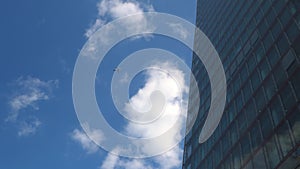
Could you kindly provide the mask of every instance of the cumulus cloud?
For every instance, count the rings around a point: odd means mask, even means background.
[[[89,37],[98,29],[102,26],[109,20],[111,20],[130,15],[139,14],[145,12],[155,11],[154,10],[153,6],[144,4],[134,0],[130,1],[118,0],[103,0],[98,3],[97,8],[98,6],[98,14],[97,18],[94,23],[90,28],[86,30],[85,37]],[[139,16],[134,16],[124,22],[124,23],[123,27],[127,29],[132,30],[138,31],[146,29],[148,27],[146,18],[142,15],[137,15]]]
[[[27,77],[21,77],[12,83],[13,89],[14,87],[14,92],[12,96],[9,100],[8,103],[10,111],[7,118],[6,117],[6,122],[10,122],[19,126],[18,131],[18,136],[27,136],[35,134],[38,129],[42,123],[38,118],[30,114],[35,111],[39,110],[39,105],[40,101],[50,100],[53,88],[58,87],[58,80],[43,81],[38,78],[29,76]],[[23,117],[21,119],[20,116],[22,113]]]
[[[133,111],[133,107],[138,110],[147,110],[149,105],[149,99],[152,93],[158,90],[162,92],[165,98],[164,109],[163,115],[157,120],[146,125],[129,122],[125,127],[126,133],[131,136],[147,138],[155,137],[162,134],[171,127],[178,131],[185,127],[184,118],[180,120],[179,116],[185,114],[186,108],[186,101],[183,95],[189,91],[184,77],[186,76],[183,72],[177,69],[169,63],[163,63],[154,66],[156,67],[160,67],[163,71],[151,69],[146,72],[147,76],[147,79],[144,87],[139,90],[136,95],[132,96],[125,109],[126,109],[127,113],[133,116],[136,111]],[[118,157],[112,154],[108,155],[102,164],[101,169],[112,168],[124,168],[128,169],[133,168],[150,168],[148,169],[156,168],[169,169],[181,167],[182,155],[183,151],[180,145],[176,145],[177,144],[183,133],[178,134],[176,131],[164,137],[161,141],[157,142],[152,145],[140,145],[144,152],[150,154],[153,150],[164,146],[164,144],[173,144],[177,146],[172,149],[156,157],[151,158],[151,162],[149,164],[149,159],[145,160],[141,159],[126,159]],[[157,106],[153,102],[151,106]],[[148,111],[150,114],[155,112]],[[179,117],[179,122],[177,121]],[[183,110],[180,108],[183,107]]]
[[[153,109],[147,112],[145,112],[149,108],[150,104],[149,101],[154,92],[160,91],[164,97],[161,99],[159,95],[151,99],[152,103],[152,107],[157,107],[155,108],[164,107],[159,118],[151,123],[146,125],[134,123],[129,123],[126,128],[126,132],[135,136],[140,137],[149,138],[158,136],[164,133],[171,127],[178,127],[176,123],[179,116],[183,114],[182,109],[184,103],[182,99],[183,92],[187,92],[187,88],[185,84],[183,72],[173,67],[168,63],[162,63],[164,64],[152,66],[162,69],[151,69],[146,72],[147,80],[145,86],[136,93],[130,100],[126,105],[125,110],[128,114],[127,113],[128,117],[133,117],[137,114],[140,114],[136,110],[147,113],[150,117],[153,115],[157,116],[157,112],[162,110]],[[163,99],[165,101],[160,101]]]
[[[165,101],[164,104],[164,112],[158,119],[145,125],[129,122],[124,126],[124,132],[128,135],[136,137],[149,138],[155,137],[162,134],[167,130],[171,128],[176,132],[171,132],[160,140],[150,145],[138,145],[145,154],[152,154],[153,149],[159,149],[166,144],[174,145],[175,147],[161,155],[145,159],[133,159],[120,157],[114,154],[116,154],[123,149],[114,148],[113,154],[109,153],[103,161],[99,168],[102,169],[123,168],[128,169],[133,169],[137,168],[150,169],[158,168],[167,169],[180,168],[182,159],[183,150],[181,146],[176,143],[180,142],[184,133],[185,124],[185,120],[182,116],[186,117],[187,98],[186,97],[188,90],[186,75],[175,66],[169,63],[160,63],[152,66],[160,69],[150,69],[146,71],[146,81],[144,86],[134,95],[131,98],[125,107],[125,111],[133,116],[135,112],[132,107],[139,111],[149,109],[149,98],[151,97],[151,93],[159,90],[163,93]],[[71,135],[72,139],[79,143],[87,153],[96,153],[99,149],[97,145],[82,131],[75,129]],[[105,139],[104,136],[100,130],[91,130],[88,126],[84,126],[88,135],[95,139],[94,141],[101,143]],[[157,103],[152,102],[150,105],[155,107]],[[150,114],[155,112],[148,111]],[[178,132],[182,130],[184,132]]]
[[[126,105],[124,109],[128,117],[136,118],[137,112],[146,112],[144,118],[149,119],[157,115],[155,107],[162,107],[163,111],[159,118],[146,125],[130,122],[123,127],[123,132],[130,136],[136,137],[147,138],[156,137],[164,133],[171,128],[175,131],[180,131],[185,128],[185,119],[181,117],[186,115],[187,100],[184,96],[188,93],[188,88],[185,74],[170,63],[159,63],[152,66],[158,67],[165,72],[153,69],[146,72],[146,83],[130,100]],[[123,21],[118,26],[122,28],[122,31],[129,32],[150,32],[154,29],[143,15],[133,15],[140,14],[144,12],[155,11],[151,5],[146,5],[136,0],[102,0],[97,4],[98,16],[94,23],[90,28],[86,30],[85,36],[88,38],[102,26],[112,20],[125,16],[132,15],[129,19]],[[127,169],[136,168],[152,169],[157,168],[169,169],[181,167],[182,155],[183,150],[181,146],[177,144],[185,133],[177,132],[170,132],[161,140],[156,142],[151,145],[138,145],[145,154],[153,154],[153,149],[159,149],[166,144],[176,146],[164,154],[148,159],[131,159],[119,157],[109,153],[100,166],[101,169],[114,168],[123,168]],[[96,145],[83,133],[76,129],[72,133],[72,138],[81,144],[83,148],[89,153],[97,152]],[[90,45],[86,48],[89,56],[97,52],[98,40],[105,44],[109,42],[111,38],[109,33],[103,33],[99,39],[91,39]],[[184,38],[188,37],[187,32],[180,30],[182,25],[170,24],[170,28]],[[124,83],[129,80],[127,75],[120,79],[120,83]],[[161,95],[154,95],[158,90],[163,96],[163,102],[161,102]],[[113,30],[109,26],[106,31]],[[116,146],[114,153],[116,153],[118,148]],[[144,37],[150,36],[148,35],[141,35]]]

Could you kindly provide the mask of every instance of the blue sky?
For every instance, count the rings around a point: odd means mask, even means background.
[[[1,135],[0,144],[0,168],[11,169],[27,168],[32,169],[45,168],[66,168],[79,169],[86,168],[95,169],[108,167],[109,162],[118,161],[114,168],[128,168],[129,165],[144,166],[151,168],[162,168],[156,157],[140,161],[109,156],[107,152],[93,144],[83,132],[76,116],[72,99],[72,74],[75,63],[81,49],[88,39],[89,33],[105,22],[109,22],[114,17],[109,11],[102,15],[99,6],[100,1],[92,0],[54,0],[50,1],[38,0],[14,1],[0,1],[0,16],[1,20],[0,37],[1,54],[0,61],[0,131]],[[117,45],[106,57],[98,72],[98,79],[96,87],[97,98],[104,110],[111,112],[115,112],[109,91],[113,70],[126,56],[137,50],[153,47],[162,48],[178,54],[186,62],[190,65],[191,57],[191,52],[179,42],[158,36],[148,39],[142,38],[134,40],[126,40]],[[131,3],[143,11],[152,10],[176,15],[194,23],[195,17],[196,1],[172,0],[150,1],[116,1],[121,6],[127,3]],[[145,86],[146,76],[142,75],[134,80],[131,86],[131,96],[141,88]],[[122,128],[123,120],[112,117],[115,116],[108,113],[107,117],[114,128]],[[166,155],[160,158],[169,160],[170,156]],[[179,164],[168,168],[179,168]],[[103,22],[95,26],[98,20]]]

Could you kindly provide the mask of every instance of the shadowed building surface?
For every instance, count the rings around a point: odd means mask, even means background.
[[[238,169],[242,168],[249,169],[294,169],[299,168],[300,160],[300,46],[300,0],[254,0],[250,1],[220,0],[198,0],[196,25],[209,37],[219,54],[225,69],[227,81],[227,100],[223,116],[218,127],[211,137],[204,144],[199,144],[198,139],[210,106],[210,83],[206,70],[197,56],[193,57],[192,71],[197,79],[200,93],[200,102],[199,113],[190,133],[186,136],[183,163],[183,169]],[[197,84],[190,84],[189,115],[198,108],[194,102],[193,91]],[[196,39],[193,47],[197,48],[201,42]]]

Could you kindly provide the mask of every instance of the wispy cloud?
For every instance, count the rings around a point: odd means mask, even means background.
[[[120,0],[103,0],[98,3],[97,8],[98,6],[98,14],[97,18],[94,23],[90,28],[86,30],[85,37],[89,37],[98,29],[106,23],[111,20],[130,15],[136,14],[140,14],[144,12],[149,12],[154,10],[153,6],[142,3],[135,0],[128,1]],[[123,26],[127,29],[132,30],[132,29],[137,31],[146,29],[148,25],[147,26],[147,21],[145,17],[142,15],[137,15],[139,16],[134,16],[129,19],[131,20],[127,20],[125,21]]]
[[[31,112],[39,110],[39,105],[40,101],[44,101],[49,99],[51,97],[53,88],[58,87],[58,80],[43,81],[38,78],[33,77],[30,76],[26,77],[21,77],[12,83],[13,88],[14,92],[12,96],[9,100],[8,103],[10,110],[8,117],[6,118],[6,122],[10,122],[14,123],[19,124],[19,128],[18,135],[21,136],[26,136],[34,134],[41,123],[35,116],[32,116],[28,113],[26,115],[23,119],[19,119],[20,113],[24,113],[24,115],[26,111]]]
[[[25,136],[34,135],[37,131],[37,130],[40,126],[42,123],[36,118],[35,118],[31,120],[27,122],[27,121],[22,122],[20,126],[20,128],[18,132],[18,136]]]
[[[85,127],[87,129],[85,132],[81,130],[75,128],[71,134],[71,138],[75,141],[79,143],[85,151],[87,151],[88,154],[96,153],[97,152],[99,148],[88,136],[88,135],[95,139],[96,142],[100,142],[104,140],[105,139],[101,131],[99,130],[91,130],[87,124]],[[87,133],[87,134],[85,133],[86,131]]]
[[[86,133],[77,129],[75,129],[71,134],[71,138],[75,141],[79,143],[85,151],[87,151],[88,154],[96,153],[97,152],[99,148],[86,134]]]
[[[178,23],[169,23],[169,25],[174,33],[179,35],[182,39],[187,39],[188,35],[189,37],[189,33],[184,27],[184,26]]]

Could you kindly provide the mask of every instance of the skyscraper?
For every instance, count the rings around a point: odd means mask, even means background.
[[[196,25],[207,35],[215,47],[219,54],[225,70],[227,82],[227,98],[224,113],[218,127],[213,134],[206,142],[199,144],[199,135],[205,121],[210,104],[210,83],[205,69],[198,57],[194,56],[192,63],[192,71],[196,78],[200,94],[200,103],[199,112],[191,131],[185,138],[185,144],[183,164],[183,169],[237,169],[241,168],[250,169],[295,169],[300,168],[300,41],[300,0],[293,0],[198,0]],[[188,111],[193,111],[198,108],[194,101],[191,93]],[[191,84],[190,93],[194,92],[195,84]],[[194,49],[200,42],[195,38]]]

